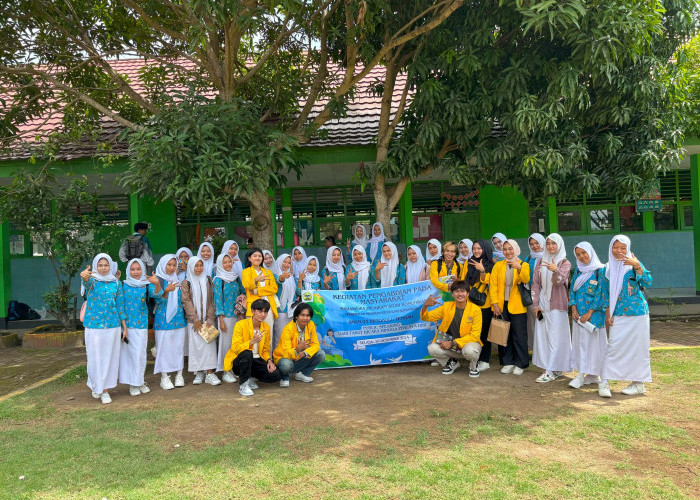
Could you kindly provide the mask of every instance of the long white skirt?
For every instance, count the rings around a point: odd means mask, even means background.
[[[84,333],[87,358],[87,385],[93,392],[101,394],[105,390],[116,387],[118,376],[121,335],[121,327],[105,329],[98,329],[86,328]]]
[[[282,331],[287,324],[289,323],[290,319],[288,313],[278,312],[278,317],[274,321],[272,341],[272,352],[276,348],[280,340]]]
[[[216,371],[223,371],[224,362],[226,354],[230,350],[232,342],[232,336],[234,327],[237,321],[237,317],[225,317],[226,329],[220,331],[218,338],[218,354]]]
[[[618,380],[640,382],[652,382],[650,363],[650,323],[649,314],[641,316],[614,316],[613,324],[610,329],[607,349],[603,364],[601,377],[606,380]]]
[[[184,367],[184,350],[186,327],[170,330],[155,330],[155,336],[157,347],[157,354],[154,369],[154,373],[165,373],[181,371]]]
[[[148,330],[127,328],[129,344],[121,342],[119,369],[119,383],[139,387],[143,385],[147,359],[146,354],[148,339]]]
[[[539,301],[540,307],[543,311],[543,321],[536,320],[532,363],[550,373],[555,371],[566,372],[571,371],[571,335],[568,315],[566,311],[550,310],[546,297],[541,296]]]
[[[187,334],[189,346],[188,363],[188,371],[194,372],[217,369],[217,350],[215,342],[207,343],[199,334],[194,331],[193,325],[188,323],[187,328]]]
[[[601,375],[603,363],[607,347],[607,335],[604,327],[596,329],[591,333],[582,327],[576,322],[572,322],[572,369],[586,375]]]

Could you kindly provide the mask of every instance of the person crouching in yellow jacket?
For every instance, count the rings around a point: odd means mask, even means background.
[[[281,333],[280,340],[273,353],[273,358],[281,374],[280,387],[289,387],[290,374],[295,372],[295,379],[300,382],[309,383],[314,380],[310,375],[325,358],[325,353],[321,350],[315,326],[311,320],[313,316],[313,311],[310,305],[306,303],[301,303],[294,309],[293,320],[286,325]]]
[[[421,320],[426,321],[436,321],[441,320],[436,336],[433,341],[428,347],[428,351],[443,367],[442,374],[449,375],[462,365],[455,359],[460,356],[469,361],[470,368],[469,377],[478,377],[477,363],[481,351],[482,345],[480,338],[482,320],[480,308],[467,300],[469,287],[467,281],[459,280],[453,282],[450,287],[454,302],[448,302],[429,312],[427,308],[438,303],[434,296],[429,296],[421,310]]]

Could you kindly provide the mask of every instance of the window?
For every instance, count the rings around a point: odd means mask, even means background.
[[[683,208],[683,226],[686,227],[692,228],[693,224],[693,214],[692,205],[685,205]]]
[[[581,213],[578,211],[558,211],[558,227],[561,232],[582,232]]]
[[[22,234],[11,234],[9,238],[10,240],[10,255],[25,255],[25,236]]]
[[[598,209],[589,210],[589,215],[590,231],[613,231],[615,226],[614,223],[614,211],[611,209],[605,209],[602,208]]]
[[[620,232],[635,231],[642,231],[642,215],[636,212],[636,208],[633,204],[628,206],[619,206],[620,228]]]
[[[529,230],[531,234],[536,232],[543,233],[546,231],[546,213],[544,209],[539,208],[530,210],[529,215]]]
[[[678,230],[677,217],[677,208],[675,204],[664,204],[660,212],[654,212],[654,224],[655,230]]]

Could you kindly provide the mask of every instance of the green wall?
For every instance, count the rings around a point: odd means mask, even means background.
[[[10,252],[10,243],[9,239],[10,233],[9,222],[5,221],[4,223],[0,223],[0,306],[0,318],[6,317],[12,290],[11,281]]]
[[[154,255],[160,255],[175,251],[177,247],[176,216],[174,203],[169,200],[156,203],[152,198],[146,197],[134,199],[132,197],[130,209],[131,232],[135,222],[148,222],[150,226],[147,236],[151,244]]]
[[[509,238],[525,238],[529,236],[529,209],[528,202],[518,190],[512,187],[499,188],[495,186],[487,186],[479,191],[479,206],[481,234],[484,239],[490,239],[494,233],[499,232],[503,233]]]

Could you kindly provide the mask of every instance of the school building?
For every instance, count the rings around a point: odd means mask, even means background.
[[[620,232],[631,236],[633,253],[653,272],[654,288],[674,288],[675,294],[700,292],[700,250],[696,255],[694,248],[700,249],[700,214],[700,139],[687,140],[685,159],[680,168],[660,176],[660,206],[653,210],[603,195],[563,201],[550,198],[545,206],[533,206],[513,187],[452,185],[444,172],[433,172],[410,183],[393,215],[391,227],[387,231],[403,253],[409,244],[420,244],[424,250],[427,239],[453,240],[487,238],[497,231],[520,240],[524,255],[528,253],[526,239],[531,232],[559,232],[564,238],[571,261],[575,242],[586,240],[592,243],[603,262],[607,261],[608,242],[613,235]],[[270,191],[276,243],[275,254],[301,243],[324,262],[323,238],[328,235],[339,236],[344,244],[355,222],[370,225],[375,221],[373,192],[370,186],[363,193],[352,177],[361,162],[374,162],[377,153],[373,141],[379,119],[380,99],[369,91],[369,86],[384,70],[378,67],[368,75],[357,90],[346,117],[326,124],[327,136],[301,148],[308,163],[300,180],[290,175],[286,188]],[[128,168],[128,158],[122,158],[105,167],[94,159],[94,145],[84,143],[65,148],[54,168],[62,174],[84,174],[103,185],[101,210],[109,222],[122,225],[126,236],[135,222],[146,221],[151,226],[148,235],[156,258],[186,245],[195,250],[202,240],[216,238],[236,239],[243,250],[250,235],[250,208],[243,199],[230,210],[218,213],[197,214],[171,200],[159,202],[125,192],[117,183],[118,176]],[[0,317],[4,317],[11,299],[19,300],[42,312],[44,306],[42,296],[54,283],[55,277],[41,247],[6,222],[0,226],[0,273],[3,279],[0,294]],[[0,183],[6,183],[18,168],[37,168],[28,162],[29,152],[20,151],[0,159]],[[117,61],[119,73],[135,74],[143,62],[138,60]],[[105,122],[103,137],[116,137],[118,129],[114,123]],[[42,126],[48,133],[61,119],[57,116]],[[114,152],[125,153],[125,144],[117,144]],[[117,247],[108,250],[116,259]]]

